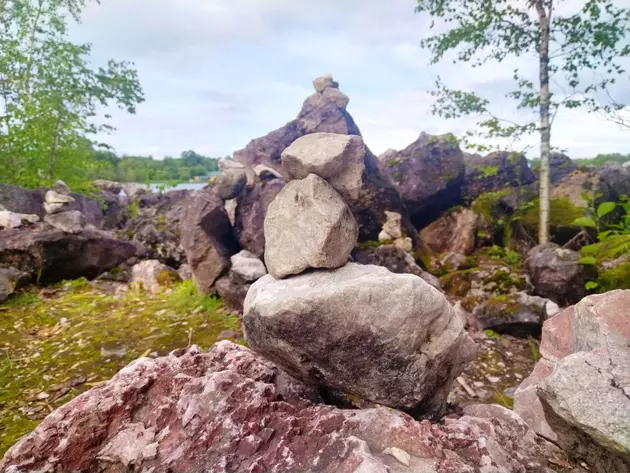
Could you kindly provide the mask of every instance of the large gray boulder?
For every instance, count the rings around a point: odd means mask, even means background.
[[[535,176],[529,167],[528,161],[523,154],[504,151],[497,151],[482,157],[465,153],[464,158],[466,169],[463,187],[463,196],[467,201],[471,201],[484,193],[497,191],[507,187],[522,188],[534,182]]]
[[[136,200],[139,197],[148,193],[149,193],[149,189],[146,184],[136,183],[123,183],[122,186],[123,191],[130,201]]]
[[[146,260],[134,265],[131,269],[131,282],[137,284],[141,289],[153,294],[156,294],[168,287],[172,287],[174,283],[181,280],[180,276],[178,272],[157,260]]]
[[[534,288],[535,294],[552,300],[562,306],[576,303],[586,295],[585,284],[587,280],[587,268],[580,261],[580,253],[559,247],[555,242],[533,247],[528,253],[526,263]]]
[[[265,253],[265,264],[270,274],[277,279],[300,273],[309,268],[338,268],[346,263],[357,241],[358,231],[356,222],[350,210],[338,193],[325,181],[313,173],[304,179],[289,182],[269,206],[264,225],[264,231],[266,240]]]
[[[462,207],[458,207],[449,211],[437,220],[422,229],[420,236],[421,241],[437,254],[448,253],[455,253],[465,255],[470,255],[474,250],[478,232],[481,228],[482,223],[480,217],[472,210]]]
[[[422,132],[417,140],[404,149],[395,154],[389,153],[384,154],[380,163],[381,170],[395,186],[404,200],[411,219],[416,228],[422,228],[439,217],[442,212],[462,202],[462,187],[465,172],[463,155],[457,142],[452,135],[434,136]]]
[[[9,211],[24,214],[33,214],[37,215],[42,219],[46,213],[43,203],[46,190],[42,189],[31,190],[8,184],[0,183],[0,205]]]
[[[138,253],[138,248],[130,242],[113,238],[111,234],[102,231],[86,229],[77,234],[67,233],[38,222],[29,228],[20,228],[3,231],[0,240],[0,265],[11,266],[30,275],[42,283],[46,283],[83,277],[91,279],[117,266]]]
[[[22,285],[26,284],[30,280],[30,276],[27,274],[14,268],[9,267],[9,268],[0,267],[0,302],[5,300],[17,289]]]
[[[193,278],[203,294],[212,294],[214,282],[230,267],[230,256],[238,252],[239,248],[222,199],[215,193],[208,190],[202,190],[190,195],[186,201],[184,218],[181,223],[181,237],[182,245],[186,252],[187,260],[193,274]]]
[[[361,137],[354,135],[342,135],[331,133],[314,133],[299,138],[290,145],[281,155],[283,167],[290,179],[305,179],[310,173],[315,174],[324,179],[343,196],[347,196],[351,199],[357,199],[362,185],[362,176],[364,169],[365,146]]]
[[[600,349],[588,352],[577,352],[560,360],[551,374],[540,383],[537,390],[545,411],[545,415],[551,426],[558,435],[558,441],[563,448],[574,452],[580,448],[580,444],[593,441],[619,458],[616,463],[611,455],[611,464],[608,471],[624,471],[623,466],[630,469],[630,348]],[[583,448],[584,453],[591,453],[591,449]]]
[[[276,363],[293,376],[306,382],[353,394],[368,400],[427,416],[440,416],[452,383],[475,354],[475,346],[465,331],[461,321],[442,294],[418,277],[410,274],[394,274],[382,267],[350,263],[336,270],[321,270],[278,281],[268,274],[252,285],[245,301],[243,320],[245,337],[250,347]]]
[[[246,250],[243,250],[231,257],[231,270],[233,271],[246,281],[251,282],[255,281],[266,275],[267,271],[262,261],[254,254]]]
[[[237,197],[243,190],[247,183],[247,175],[244,169],[232,168],[234,169],[226,169],[221,175],[217,176],[212,185],[215,190],[222,199],[227,200]]]
[[[601,473],[630,471],[627,439],[630,385],[630,370],[628,366],[630,341],[630,326],[628,322],[628,308],[630,304],[630,290],[616,290],[604,294],[588,296],[574,306],[569,307],[544,323],[540,347],[542,358],[536,365],[532,373],[516,391],[514,409],[536,433],[559,445],[589,465],[592,471]]]

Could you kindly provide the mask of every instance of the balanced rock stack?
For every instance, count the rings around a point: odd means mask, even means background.
[[[475,354],[474,344],[465,332],[461,321],[442,294],[417,276],[409,274],[395,274],[382,267],[347,262],[358,238],[357,223],[345,200],[354,198],[360,187],[366,149],[361,137],[316,132],[298,139],[282,153],[283,168],[290,180],[269,206],[264,225],[265,241],[265,261],[269,274],[256,281],[248,291],[244,306],[243,324],[245,336],[249,346],[280,366],[293,376],[309,384],[355,395],[366,400],[405,410],[419,416],[440,416],[452,383]]]
[[[84,215],[79,210],[70,210],[68,206],[76,201],[71,194],[71,189],[62,181],[57,181],[54,187],[46,193],[44,205],[47,214],[44,219],[45,222],[67,233],[80,233],[84,228],[86,223]]]

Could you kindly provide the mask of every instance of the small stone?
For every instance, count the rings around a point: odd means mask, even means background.
[[[52,189],[56,192],[58,193],[66,196],[70,196],[72,192],[70,188],[62,180],[58,180],[54,185]]]
[[[252,253],[246,250],[242,250],[242,251],[232,256],[231,261],[232,266],[231,270],[241,277],[246,282],[254,282],[267,274],[267,271],[262,261]]]
[[[327,73],[322,76],[317,78],[313,80],[313,85],[315,89],[318,93],[322,93],[328,88],[339,88],[339,83],[335,82],[331,74]]]
[[[390,455],[395,458],[402,464],[409,467],[411,456],[407,452],[399,448],[395,447],[387,447],[383,452],[383,454]]]
[[[68,206],[64,203],[52,203],[44,202],[44,207],[47,213],[50,214],[54,214],[60,212]]]
[[[41,392],[35,397],[39,400],[43,400],[49,398],[50,396],[49,394],[45,392]]]
[[[256,176],[257,176],[262,180],[267,180],[279,178],[282,179],[282,175],[272,168],[268,166],[261,164],[254,167],[253,170]]]
[[[53,190],[48,190],[45,196],[45,202],[50,203],[58,203],[62,204],[75,202],[75,199],[69,195],[65,195]]]
[[[494,384],[494,383],[498,383],[501,379],[501,377],[489,375],[486,375],[485,378],[489,381]]]

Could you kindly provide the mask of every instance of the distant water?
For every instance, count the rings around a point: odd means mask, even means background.
[[[203,182],[199,183],[182,183],[178,184],[174,187],[169,187],[165,189],[165,192],[168,192],[176,190],[199,190],[208,185],[208,182]],[[153,183],[149,185],[151,190],[158,191],[161,185],[160,183]]]

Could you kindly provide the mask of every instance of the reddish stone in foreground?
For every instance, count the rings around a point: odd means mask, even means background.
[[[53,412],[30,434],[9,450],[0,464],[0,471],[10,473],[67,471],[96,472],[118,472],[122,471],[188,473],[284,472],[377,473],[412,471],[445,473],[478,472],[499,473],[548,472],[537,459],[545,463],[558,453],[551,444],[542,443],[517,415],[499,406],[469,406],[461,419],[449,419],[445,425],[417,422],[405,414],[385,408],[346,410],[315,403],[319,398],[313,390],[296,381],[246,348],[222,340],[205,354],[195,346],[158,359],[140,358],[122,370],[109,381],[85,393]],[[399,459],[383,451],[390,448],[405,450]]]

